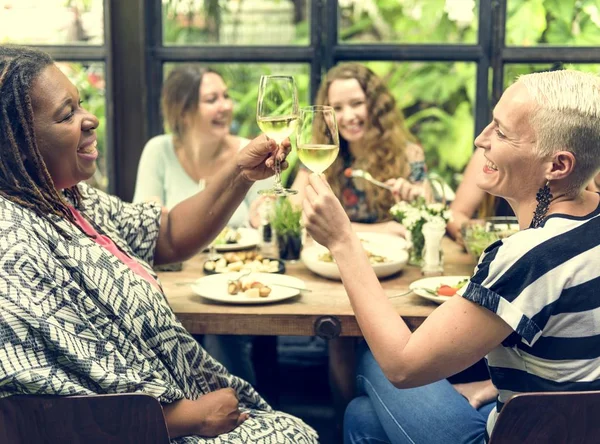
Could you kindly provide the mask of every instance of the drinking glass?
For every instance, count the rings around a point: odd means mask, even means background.
[[[309,106],[300,109],[297,133],[297,149],[298,157],[306,167],[315,173],[320,174],[324,171],[334,162],[338,155],[339,149],[339,139],[336,116],[334,110],[331,106]]]
[[[295,81],[292,76],[261,76],[258,93],[257,110],[257,121],[259,128],[279,145],[295,131],[298,118],[298,95]],[[283,188],[280,175],[280,161],[275,157],[275,183],[273,188],[259,191],[260,194],[283,196],[297,193],[297,190]]]

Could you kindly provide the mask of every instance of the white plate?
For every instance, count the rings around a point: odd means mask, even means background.
[[[419,296],[437,303],[440,304],[454,296],[439,296],[431,294],[422,289],[428,289],[435,292],[440,285],[448,285],[452,286],[457,284],[462,280],[471,278],[468,276],[437,276],[435,277],[425,278],[415,281],[409,285],[409,289]]]
[[[304,281],[297,278],[285,275],[266,273],[253,273],[247,277],[252,278],[267,285],[271,285],[272,292],[266,297],[248,297],[242,293],[235,295],[230,295],[227,290],[228,284],[230,280],[239,278],[240,273],[234,272],[228,273],[216,274],[199,278],[191,287],[196,294],[212,301],[230,304],[266,304],[281,301],[298,295],[300,290],[272,285],[278,283],[302,288],[306,287]]]
[[[373,264],[373,269],[379,278],[387,277],[396,273],[403,269],[408,260],[407,243],[403,238],[397,236],[380,233],[362,232],[357,234],[363,241],[364,247],[372,253],[386,257],[389,262]],[[301,258],[307,268],[316,274],[331,279],[339,280],[341,279],[337,263],[321,261],[318,256],[328,252],[327,248],[319,244],[314,245],[304,248],[301,253]]]
[[[239,241],[235,243],[221,244],[215,245],[215,250],[219,252],[229,251],[233,251],[246,249],[254,247],[258,245],[260,240],[260,235],[258,230],[250,228],[238,228],[237,230],[240,235]]]

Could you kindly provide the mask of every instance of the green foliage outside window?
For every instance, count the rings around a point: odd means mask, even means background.
[[[372,62],[365,63],[384,79],[405,115],[407,124],[424,148],[429,169],[437,172],[453,186],[457,185],[461,173],[472,152],[474,135],[474,114],[476,79],[476,64],[471,62]],[[436,43],[475,44],[477,40],[479,0],[340,0],[340,42],[351,45],[357,43]],[[506,40],[507,45],[600,45],[600,0],[508,0]],[[224,74],[237,103],[235,114],[237,131],[242,136],[256,135],[255,114],[257,74],[268,73],[264,68],[257,73],[255,67],[240,64]],[[177,35],[180,43],[201,44],[209,39],[206,35],[216,32],[214,26],[218,25],[218,11],[223,11],[229,3],[225,0],[197,0],[197,4],[210,5],[197,10],[187,9],[188,23],[192,23],[194,14],[202,14],[206,19],[194,23],[206,23],[205,27],[194,32],[205,33],[204,39],[197,39],[187,30],[188,35],[183,36],[180,16],[164,14],[165,30]],[[518,74],[537,70],[540,65],[506,65],[506,79],[512,81]],[[305,41],[308,31],[307,19],[305,14],[296,25],[296,42]],[[294,73],[298,82],[301,98],[308,96],[309,75],[302,73]],[[182,0],[163,0],[164,7],[180,4]],[[595,70],[595,66],[575,65],[574,69]],[[208,17],[210,7],[215,15]],[[272,0],[277,3],[292,0]]]
[[[511,46],[536,46],[540,45],[557,46],[600,46],[600,0],[508,0],[506,45]],[[504,75],[504,86],[506,87],[515,81],[519,75],[543,71],[561,69],[572,69],[600,74],[600,69],[598,65],[584,64],[563,64],[558,61],[552,64],[512,64],[506,65]]]

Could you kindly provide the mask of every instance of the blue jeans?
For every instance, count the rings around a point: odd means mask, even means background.
[[[344,444],[392,443],[429,444],[479,444],[484,442],[487,416],[495,405],[495,401],[477,410],[445,380],[439,381],[422,387],[407,389],[397,389],[387,379],[368,348],[365,346],[358,354],[357,383],[359,396],[350,403],[346,410],[344,420]]]

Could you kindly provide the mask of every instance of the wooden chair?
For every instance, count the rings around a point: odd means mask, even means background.
[[[507,402],[500,413],[490,439],[489,444],[516,444],[520,443],[535,444],[547,443],[558,444],[582,444],[600,442],[600,391],[591,391],[587,392],[557,392],[527,393],[516,395]]]
[[[128,444],[133,443],[156,444],[169,444],[169,437],[161,405],[156,398],[143,394],[112,394],[105,395],[62,397],[54,396],[14,396],[0,399],[0,442],[13,444],[48,443],[93,444]]]

